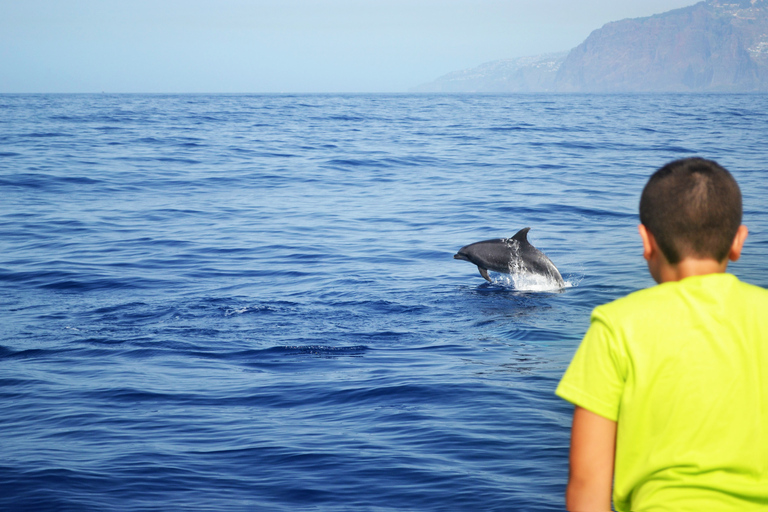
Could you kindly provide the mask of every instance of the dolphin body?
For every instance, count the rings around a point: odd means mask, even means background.
[[[513,237],[483,241],[464,246],[454,255],[454,259],[465,260],[477,265],[479,272],[488,282],[492,282],[488,274],[488,270],[503,273],[530,273],[544,276],[549,278],[561,288],[565,286],[565,282],[557,268],[547,256],[528,242],[527,235],[530,228],[526,227],[517,232]]]

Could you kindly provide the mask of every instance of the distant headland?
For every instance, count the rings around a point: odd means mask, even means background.
[[[591,92],[613,93],[624,92],[768,92],[768,0],[706,0],[691,6],[643,18],[629,19],[609,23],[591,33],[579,46],[567,52],[489,62],[475,68],[450,73],[434,81],[414,88],[413,92]]]

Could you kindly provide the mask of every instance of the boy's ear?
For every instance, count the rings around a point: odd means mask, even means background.
[[[643,246],[643,256],[645,260],[649,261],[654,254],[657,249],[658,251],[655,239],[652,234],[647,229],[643,224],[639,224],[638,227],[639,233],[642,240]]]
[[[731,248],[728,255],[728,259],[735,262],[740,258],[741,252],[746,239],[748,235],[748,229],[745,225],[741,225],[738,229],[733,241]]]

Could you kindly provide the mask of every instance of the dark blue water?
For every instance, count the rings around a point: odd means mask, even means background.
[[[592,307],[650,284],[636,231],[638,194],[651,171],[671,159],[697,155],[717,159],[734,173],[745,194],[745,223],[752,229],[742,259],[730,268],[744,280],[768,287],[768,148],[768,95],[511,96],[313,95],[232,96],[218,95],[3,95],[0,104],[0,510],[379,511],[549,511],[562,510],[571,408],[552,393],[586,327]],[[555,262],[570,286],[561,291],[531,291],[499,274],[489,285],[469,263],[451,259],[458,248],[473,241],[508,236],[530,225],[529,239]]]

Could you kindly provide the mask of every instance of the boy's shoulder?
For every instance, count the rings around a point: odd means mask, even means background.
[[[634,292],[594,309],[596,314],[616,318],[639,316],[643,317],[660,312],[669,312],[679,308],[702,307],[707,304],[726,304],[730,307],[741,308],[754,308],[759,307],[768,308],[768,289],[740,281],[735,275],[727,273],[719,273],[688,277],[679,281],[664,283]]]

